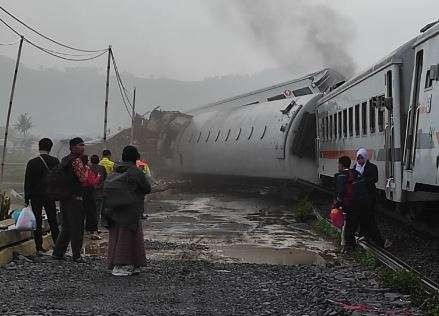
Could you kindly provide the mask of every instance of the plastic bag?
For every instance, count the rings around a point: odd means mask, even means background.
[[[337,208],[332,208],[330,214],[331,223],[336,227],[340,229],[341,228],[344,226],[344,215],[341,209]]]
[[[36,228],[36,219],[30,206],[23,208],[19,216],[16,224],[16,228],[17,230],[26,231],[35,230]]]

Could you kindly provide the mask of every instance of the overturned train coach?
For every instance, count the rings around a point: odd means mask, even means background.
[[[191,112],[178,122],[173,123],[161,137],[161,148],[169,168],[187,174],[227,175],[300,180],[316,183],[331,179],[337,171],[337,159],[342,155],[347,155],[354,159],[357,147],[367,147],[370,158],[379,168],[379,181],[377,187],[386,199],[396,202],[403,202],[414,210],[422,208],[426,201],[439,201],[439,30],[439,24],[431,24],[421,30],[421,34],[403,45],[365,71],[344,83],[342,77],[333,70],[328,69],[282,84],[207,105]]]

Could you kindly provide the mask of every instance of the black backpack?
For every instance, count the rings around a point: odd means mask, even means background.
[[[71,195],[68,175],[67,174],[67,169],[60,164],[48,171],[46,179],[47,186],[46,193],[49,199],[57,201],[63,200],[69,198]]]
[[[135,188],[130,181],[130,177],[127,171],[122,173],[114,172],[109,175],[104,182],[103,187],[103,191],[105,203],[105,206],[110,208],[121,207],[135,203],[138,199],[138,197],[135,193]]]

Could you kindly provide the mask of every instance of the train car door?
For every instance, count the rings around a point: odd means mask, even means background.
[[[294,120],[302,106],[298,104],[293,100],[281,111],[282,114],[278,121],[280,126],[279,129],[281,136],[276,138],[275,145],[274,143],[276,154],[276,159],[285,159],[286,153],[286,148],[287,140],[291,126]]]

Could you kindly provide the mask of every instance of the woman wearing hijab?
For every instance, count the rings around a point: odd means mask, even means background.
[[[144,196],[151,192],[151,186],[141,169],[136,167],[136,162],[140,156],[136,147],[132,146],[127,146],[123,149],[122,158],[122,162],[116,163],[114,176],[121,174],[125,174],[124,181],[127,185],[127,189],[133,194],[133,201],[126,205],[119,206],[109,210],[107,217],[109,229],[108,260],[108,267],[112,270],[112,274],[116,276],[127,276],[140,272],[139,267],[143,265],[145,261],[145,254],[144,241],[141,220],[143,210]]]
[[[376,165],[370,162],[368,152],[364,147],[357,150],[356,158],[357,162],[353,167],[356,175],[354,182],[354,193],[352,209],[357,219],[351,227],[349,227],[347,236],[345,237],[352,243],[354,234],[357,227],[360,226],[360,234],[377,245],[383,247],[385,243],[381,236],[376,223],[374,214],[376,198],[376,184],[378,180],[378,169]]]

